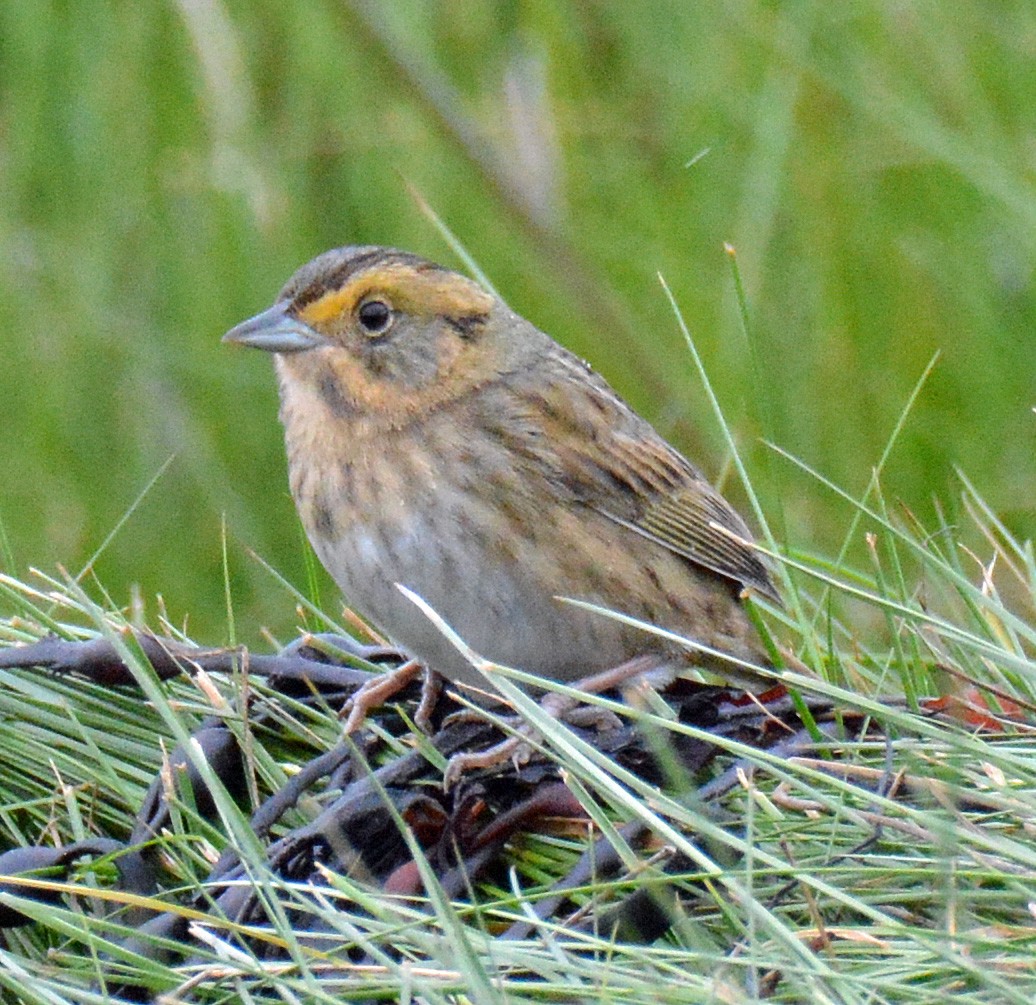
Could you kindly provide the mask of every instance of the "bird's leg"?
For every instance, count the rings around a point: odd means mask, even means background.
[[[431,717],[443,690],[444,678],[430,667],[425,667],[422,682],[420,698],[414,716],[414,723],[423,732],[428,735],[433,734]]]
[[[658,658],[649,654],[635,657],[607,670],[586,677],[574,683],[573,687],[586,694],[598,694],[618,687],[657,667]],[[595,706],[581,706],[578,699],[555,692],[545,696],[539,705],[549,714],[581,726],[596,726],[600,728],[614,728],[617,720],[613,713]]]
[[[424,673],[420,700],[414,716],[414,723],[425,733],[431,733],[430,718],[441,692],[442,678],[429,668],[425,668],[411,660],[406,660],[397,668],[375,676],[356,691],[342,709],[340,715],[347,716],[344,731],[349,735],[362,725],[369,711],[406,687],[422,668]],[[338,657],[341,652],[371,662],[381,662],[403,658],[396,648],[381,644],[370,645],[361,643],[351,637],[327,633],[315,634],[307,633],[284,648],[283,654],[306,654],[307,649],[321,656]]]
[[[342,709],[341,715],[346,715],[343,731],[346,735],[351,734],[362,725],[370,711],[398,693],[411,683],[424,669],[423,665],[416,660],[408,660],[395,669],[388,671],[373,678],[358,689]],[[422,687],[422,698],[418,708],[418,715],[422,714],[422,709],[425,704],[425,683]]]
[[[535,732],[527,723],[519,727],[519,735],[513,736],[483,751],[456,754],[449,760],[444,775],[444,788],[449,790],[466,771],[497,766],[510,758],[515,764],[516,768],[527,761],[532,752],[526,739]],[[596,707],[581,706],[578,698],[553,692],[546,695],[539,703],[542,710],[552,717],[580,725],[592,725],[599,729],[616,727],[617,722],[615,714]],[[572,687],[586,694],[595,694],[615,688],[657,666],[657,656],[638,656],[608,670],[591,675],[575,682]]]

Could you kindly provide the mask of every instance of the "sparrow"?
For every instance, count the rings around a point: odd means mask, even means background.
[[[569,598],[612,610],[753,665],[769,662],[742,600],[747,593],[779,599],[744,521],[693,465],[630,408],[592,368],[470,278],[406,251],[374,246],[349,246],[327,251],[295,271],[271,307],[228,331],[223,340],[272,353],[279,386],[291,492],[311,545],[351,606],[403,651],[456,684],[487,691],[494,689],[398,585],[418,594],[482,657],[551,680],[572,683],[643,656],[670,674],[701,666],[728,682],[761,691],[764,681],[727,660],[569,602]]]

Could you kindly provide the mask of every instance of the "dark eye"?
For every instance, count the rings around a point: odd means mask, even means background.
[[[369,335],[382,335],[391,325],[393,316],[391,308],[385,302],[378,300],[369,300],[360,305],[358,312],[358,318],[361,325]]]

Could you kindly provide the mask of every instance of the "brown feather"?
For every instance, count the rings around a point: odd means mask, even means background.
[[[530,402],[537,408],[538,416],[523,415],[524,422],[499,423],[500,433],[520,436],[524,443],[511,443],[512,448],[534,453],[552,466],[556,479],[576,499],[620,525],[663,546],[696,565],[779,603],[779,597],[744,521],[695,468],[625,404],[602,379],[564,349],[557,349],[552,360],[553,380],[543,381],[541,372],[537,388],[517,387],[509,412],[528,411]],[[512,386],[522,379],[520,371],[506,375]]]

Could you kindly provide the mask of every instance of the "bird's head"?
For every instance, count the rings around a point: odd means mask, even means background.
[[[222,340],[274,352],[282,384],[302,383],[323,397],[337,414],[352,410],[370,416],[380,412],[400,415],[422,412],[439,402],[462,394],[498,373],[510,353],[499,333],[518,320],[502,302],[469,278],[412,254],[382,247],[350,246],[327,251],[300,268],[288,281],[272,307],[232,328]]]

